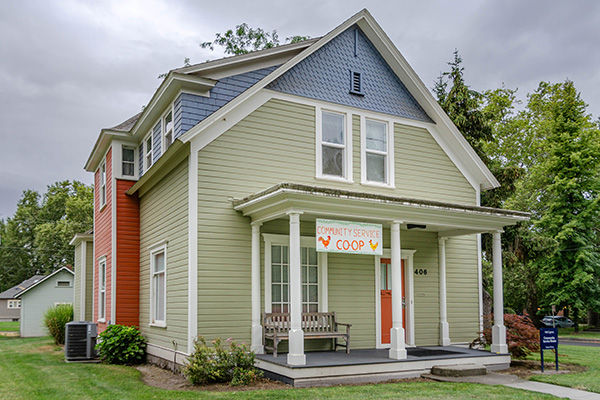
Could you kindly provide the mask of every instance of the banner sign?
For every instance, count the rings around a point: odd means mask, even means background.
[[[316,219],[316,252],[331,252],[357,254],[383,255],[382,232],[382,225],[376,224],[320,219]]]

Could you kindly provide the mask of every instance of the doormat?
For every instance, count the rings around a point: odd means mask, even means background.
[[[438,356],[458,354],[462,354],[463,353],[452,351],[439,349],[433,349],[413,348],[406,349],[409,356],[422,357],[433,357]]]

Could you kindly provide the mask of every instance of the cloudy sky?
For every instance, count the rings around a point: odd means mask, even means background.
[[[196,63],[221,57],[222,53],[200,49],[198,43],[213,39],[214,35],[243,22],[252,26],[277,31],[281,39],[295,35],[322,36],[363,8],[367,7],[428,87],[441,72],[445,70],[455,48],[459,49],[464,61],[467,83],[478,91],[502,86],[519,89],[521,99],[542,81],[560,82],[571,78],[589,106],[588,111],[598,118],[600,111],[600,1],[516,0],[388,0],[384,1],[326,0],[283,1],[125,0],[88,1],[84,0],[0,0],[0,214],[0,219],[11,217],[23,190],[34,189],[44,193],[47,184],[68,179],[91,183],[92,176],[82,169],[101,128],[114,126],[140,111],[159,85],[158,74],[183,65],[185,57]]]

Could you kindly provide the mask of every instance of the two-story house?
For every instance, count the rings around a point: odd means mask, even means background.
[[[335,311],[339,321],[351,323],[351,354],[369,349],[385,355],[380,371],[391,371],[389,360],[408,361],[414,347],[466,345],[479,335],[482,323],[481,233],[494,234],[494,295],[496,315],[491,357],[481,364],[503,366],[509,362],[502,316],[502,272],[500,238],[503,227],[528,218],[526,213],[480,207],[480,193],[500,185],[370,14],[365,9],[320,38],[177,69],[169,73],[142,112],[115,127],[102,130],[84,169],[95,174],[95,221],[93,235],[93,317],[101,330],[109,323],[137,325],[147,339],[150,357],[181,362],[192,350],[197,336],[231,338],[250,343],[263,369],[293,380],[310,370],[310,350],[329,350],[329,341],[305,340],[302,313]],[[289,313],[289,346],[277,357],[265,354],[261,313]],[[431,363],[412,368],[426,370]]]

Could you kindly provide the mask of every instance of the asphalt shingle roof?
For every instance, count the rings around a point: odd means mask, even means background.
[[[12,299],[21,292],[34,284],[43,278],[44,278],[44,275],[34,275],[34,276],[7,290],[1,293],[0,294],[0,299]]]

